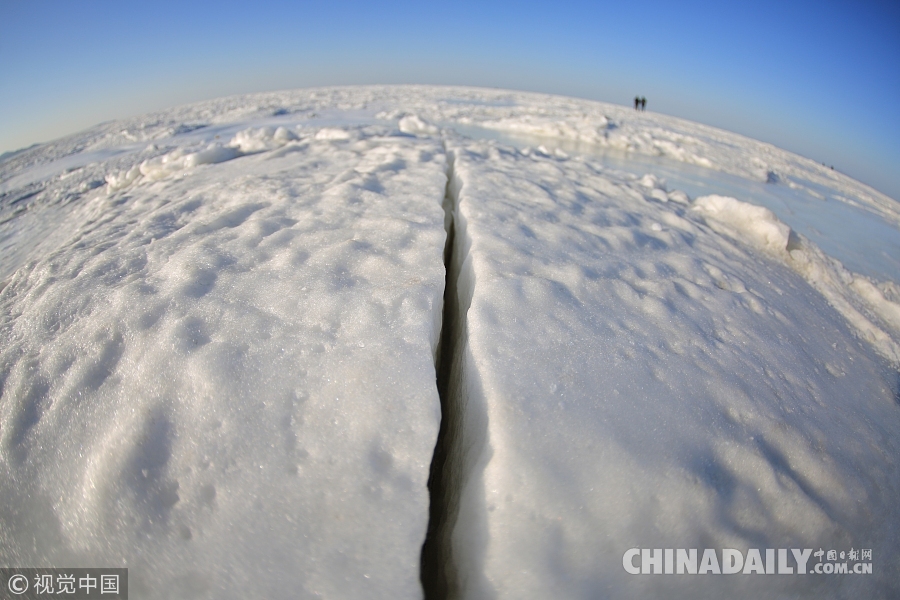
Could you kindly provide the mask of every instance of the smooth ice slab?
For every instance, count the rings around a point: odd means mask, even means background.
[[[106,185],[89,187],[72,202],[55,202],[64,233],[48,255],[38,243],[27,245],[26,261],[3,287],[0,353],[0,565],[128,566],[132,596],[144,598],[420,598],[419,560],[428,520],[427,476],[440,418],[434,368],[443,290],[445,156],[439,142],[370,129],[275,129],[245,124],[229,145],[213,132],[184,149],[177,138],[111,163],[91,164],[72,176]]]

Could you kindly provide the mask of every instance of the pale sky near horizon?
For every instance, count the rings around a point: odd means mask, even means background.
[[[149,2],[0,0],[0,153],[53,139],[105,121],[228,94],[329,85],[413,83],[483,86],[546,92],[630,105],[636,94],[645,95],[650,109],[723,128],[777,145],[833,166],[900,201],[900,2],[791,0],[732,3],[716,1],[520,2],[381,3],[339,0],[328,2]]]

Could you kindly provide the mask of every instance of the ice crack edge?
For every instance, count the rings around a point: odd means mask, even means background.
[[[455,152],[444,144],[447,160],[447,185],[443,204],[447,235],[444,253],[446,275],[440,339],[435,364],[442,417],[428,482],[431,501],[427,536],[422,550],[420,578],[426,600],[456,599],[465,596],[491,597],[493,593],[483,573],[483,559],[488,540],[484,489],[482,474],[491,454],[488,439],[487,409],[479,376],[468,346],[467,314],[474,294],[475,277],[470,255],[471,239],[467,233],[465,219],[459,210],[462,181],[456,168]]]

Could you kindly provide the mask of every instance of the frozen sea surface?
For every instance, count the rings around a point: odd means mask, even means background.
[[[897,466],[900,427],[900,207],[897,202],[828,168],[760,142],[686,121],[595,102],[507,91],[409,86],[316,89],[225,98],[101,126],[3,159],[0,168],[0,565],[128,566],[134,598],[342,597],[413,598],[429,595],[469,598],[890,597],[900,593],[900,476]],[[872,576],[633,576],[622,567],[629,548],[821,548],[873,550]]]
[[[797,578],[680,580],[628,575],[620,565],[628,548],[724,548],[851,547],[861,537],[887,557],[895,554],[897,513],[896,449],[899,432],[893,377],[818,293],[788,268],[764,256],[749,262],[745,251],[694,219],[687,207],[646,194],[642,187],[583,161],[505,151],[491,144],[454,146],[460,218],[469,250],[463,256],[461,299],[467,306],[467,336],[460,351],[465,427],[459,520],[451,541],[464,597],[534,598],[613,597],[753,597],[801,594],[829,596],[836,582]],[[847,594],[894,584],[886,571],[878,585],[871,580],[839,582]],[[779,235],[776,227],[763,230],[765,245]]]
[[[654,175],[664,188],[683,191],[691,198],[712,194],[723,194],[769,208],[784,222],[808,238],[829,255],[839,260],[849,269],[873,278],[895,282],[900,280],[900,229],[896,220],[878,214],[842,195],[840,189],[812,183],[795,174],[794,179],[781,180],[775,172],[765,180],[749,178],[712,168],[690,164],[662,155],[646,155],[615,148],[574,142],[566,138],[504,132],[471,125],[454,126],[454,131],[474,140],[494,140],[503,145],[525,150],[542,148],[549,154],[579,155],[587,157],[610,170],[630,174],[639,178],[649,173]]]
[[[326,135],[290,136],[292,145],[219,164],[192,166],[175,150],[144,163],[144,183],[66,202],[63,243],[14,272],[3,289],[2,455],[0,560],[5,564],[56,565],[103,564],[129,566],[133,597],[285,597],[411,598],[420,595],[418,561],[428,521],[427,477],[441,414],[433,368],[439,330],[443,282],[445,159],[439,142],[364,131]],[[243,137],[278,146],[271,131],[255,129]]]

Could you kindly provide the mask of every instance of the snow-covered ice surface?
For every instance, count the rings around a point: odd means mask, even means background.
[[[891,597],[900,593],[900,376],[900,204],[829,168],[754,140],[674,118],[583,100],[492,90],[408,86],[319,89],[232,97],[104,125],[0,160],[0,565],[128,566],[133,597],[421,597],[420,555],[430,514],[426,482],[445,405],[437,521],[426,586],[464,598],[793,597]],[[872,548],[872,576],[634,576],[621,566],[628,548],[821,548]],[[448,229],[453,252],[443,257]]]
[[[730,597],[827,596],[841,584],[845,593],[893,585],[896,569],[898,474],[895,467],[899,428],[895,372],[884,368],[826,301],[793,272],[766,254],[785,253],[789,230],[764,209],[717,196],[698,199],[693,206],[736,228],[736,244],[701,221],[687,207],[659,198],[584,161],[510,152],[486,145],[455,149],[461,220],[468,240],[468,346],[462,362],[470,409],[484,426],[471,440],[470,473],[461,492],[460,521],[452,539],[466,596],[511,598],[678,597]],[[884,559],[880,582],[795,578],[696,579],[631,576],[622,569],[622,554],[630,548],[848,548],[871,544]],[[762,251],[748,257],[748,246]]]
[[[222,146],[189,154],[177,148],[140,165],[141,179],[111,174],[107,191],[66,201],[65,242],[16,270],[4,283],[2,365],[3,397],[0,562],[19,565],[128,565],[133,597],[331,597],[414,598],[420,595],[418,563],[428,519],[427,477],[441,415],[433,368],[439,331],[443,284],[445,160],[440,143],[361,129],[331,137],[318,131],[271,150],[250,144],[252,154],[226,163],[196,166],[236,155]],[[234,139],[280,138],[257,129]]]

